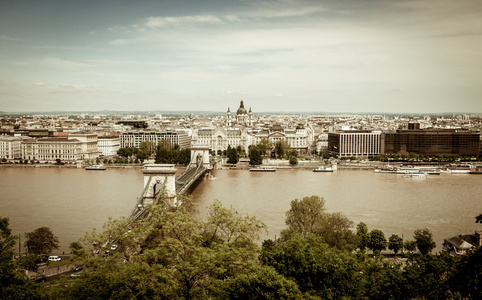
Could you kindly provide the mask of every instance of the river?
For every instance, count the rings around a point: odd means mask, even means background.
[[[397,234],[411,240],[415,229],[429,228],[437,244],[435,251],[440,251],[444,237],[470,233],[482,229],[482,224],[475,223],[475,216],[482,212],[482,175],[445,174],[430,176],[426,178],[405,178],[400,175],[361,170],[339,170],[332,173],[315,173],[308,170],[279,170],[275,172],[250,172],[246,170],[215,170],[215,180],[204,180],[191,192],[203,216],[207,208],[216,198],[226,206],[232,206],[242,213],[256,216],[267,225],[268,231],[262,238],[275,238],[284,227],[285,214],[293,199],[314,195],[324,197],[328,212],[341,212],[356,224],[362,221],[368,225],[369,230],[376,228],[382,230],[387,238],[392,234]],[[60,240],[60,252],[69,252],[68,245],[94,228],[100,230],[109,217],[116,218],[129,215],[143,187],[143,176],[139,168],[127,169],[110,168],[105,171],[87,171],[82,169],[60,168],[30,168],[0,167],[0,216],[9,218],[14,233],[24,238],[23,234],[43,226],[49,227]]]

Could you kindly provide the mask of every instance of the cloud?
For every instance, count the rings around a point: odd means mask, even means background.
[[[173,25],[206,23],[213,24],[223,22],[219,18],[213,15],[197,15],[195,16],[191,16],[169,17],[151,17],[147,18],[144,24],[147,27],[152,29],[167,26]]]
[[[46,87],[51,85],[44,82],[37,82],[33,84],[34,86],[41,87]]]
[[[117,40],[110,41],[109,44],[112,45],[118,46],[122,45],[126,45],[130,43],[131,43],[131,41],[126,39],[115,39]]]
[[[8,36],[2,35],[0,35],[0,40],[16,41],[22,41],[19,39],[13,38]]]
[[[58,68],[67,68],[69,69],[74,68],[89,67],[90,65],[83,63],[78,62],[69,60],[63,60],[58,58],[50,57],[46,57],[44,58],[30,59],[12,62],[12,64],[23,66],[32,66],[36,65],[40,66]]]

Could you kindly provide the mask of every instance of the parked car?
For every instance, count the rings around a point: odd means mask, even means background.
[[[37,282],[45,282],[47,281],[47,277],[44,275],[38,275],[33,278],[32,279]]]
[[[110,249],[111,250],[113,251],[117,249],[119,247],[116,245],[112,245]]]
[[[48,259],[50,261],[61,261],[61,258],[57,256],[49,256]]]
[[[72,278],[80,277],[84,275],[83,274],[81,270],[80,272],[73,273],[69,276]]]
[[[72,270],[75,272],[78,272],[82,270],[85,266],[86,265],[79,265],[81,266],[78,266]]]

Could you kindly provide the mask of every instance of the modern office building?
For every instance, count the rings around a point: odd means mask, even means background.
[[[411,153],[420,154],[426,156],[438,156],[450,154],[455,154],[463,156],[470,156],[479,157],[480,153],[480,133],[461,129],[420,129],[419,124],[409,124],[408,129],[402,129],[392,133],[384,133],[384,154],[406,154]]]
[[[346,131],[335,133],[328,133],[328,152],[333,155],[340,158],[343,157],[354,157],[367,158],[376,156],[382,154],[382,133],[379,131],[352,131]]]
[[[120,138],[120,148],[135,147],[139,148],[141,142],[145,142],[147,141],[152,142],[156,145],[163,141],[167,141],[170,146],[179,145],[180,148],[190,148],[191,144],[191,139],[186,131],[178,130],[170,130],[166,131],[132,131],[121,133]]]

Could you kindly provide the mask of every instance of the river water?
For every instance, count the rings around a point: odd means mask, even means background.
[[[275,172],[250,172],[246,170],[215,170],[215,180],[204,180],[191,192],[203,216],[206,212],[206,207],[217,199],[226,206],[232,206],[242,213],[256,216],[268,226],[268,232],[261,238],[275,238],[284,227],[285,214],[293,199],[314,195],[324,197],[328,212],[341,212],[356,224],[362,221],[368,225],[369,230],[376,228],[382,230],[387,238],[392,234],[403,235],[404,239],[412,239],[414,229],[429,228],[437,244],[436,252],[440,250],[443,238],[459,234],[472,233],[476,230],[482,230],[482,224],[475,223],[475,216],[482,212],[482,175],[446,174],[430,176],[426,178],[405,178],[400,175],[361,170],[339,170],[332,173],[315,173],[308,170],[279,170]],[[61,247],[58,251],[68,252],[68,245],[94,228],[100,230],[109,217],[116,218],[129,215],[143,189],[143,176],[140,169],[108,169],[104,171],[88,171],[81,169],[59,168],[29,168],[1,167],[0,172],[0,217],[9,217],[14,234],[22,235],[41,226],[48,226],[60,240]]]

